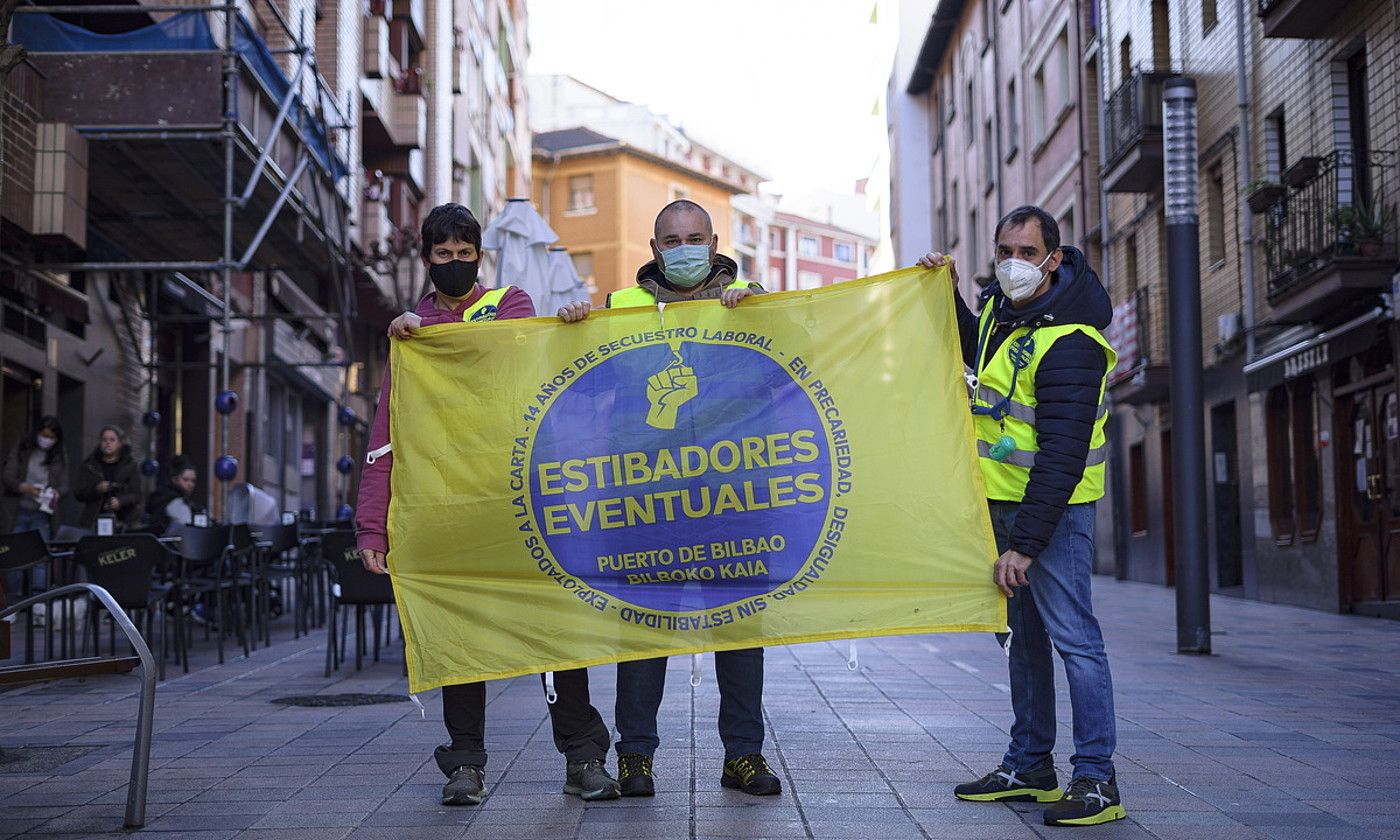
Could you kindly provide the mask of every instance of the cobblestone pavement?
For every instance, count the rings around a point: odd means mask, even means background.
[[[195,838],[672,838],[699,837],[849,838],[1011,838],[1064,835],[1074,830],[1043,827],[1038,806],[958,803],[949,788],[997,765],[1010,721],[1005,658],[988,634],[888,638],[859,642],[859,671],[848,671],[846,643],[769,649],[767,656],[768,757],[785,784],[782,796],[756,800],[721,788],[716,689],[708,667],[699,688],[688,686],[689,658],[673,658],[664,706],[655,798],[587,804],[559,793],[564,766],[553,746],[537,678],[492,683],[488,693],[489,799],[478,808],[446,808],[437,800],[442,779],[429,754],[444,735],[435,691],[425,697],[426,719],[409,702],[345,708],[292,708],[269,702],[291,694],[405,692],[397,649],[357,673],[352,663],[324,679],[324,635],[293,640],[284,619],[270,647],[217,667],[209,643],[200,644],[195,670],[160,685],[146,833]],[[1098,577],[1094,586],[1117,683],[1118,775],[1129,820],[1077,831],[1101,838],[1400,838],[1400,623],[1213,597],[1216,657],[1176,656],[1172,590]],[[120,836],[137,687],[134,675],[20,687],[0,694],[0,748],[32,757],[36,763],[0,765],[0,836]],[[613,668],[593,670],[594,701],[611,720]],[[1069,768],[1068,704],[1061,679],[1059,767]]]

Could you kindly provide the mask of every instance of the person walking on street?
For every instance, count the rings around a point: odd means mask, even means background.
[[[0,482],[3,486],[3,493],[0,497],[0,533],[38,531],[45,541],[52,539],[54,514],[59,498],[66,494],[68,485],[68,466],[63,446],[63,435],[61,425],[56,417],[45,415],[31,433],[24,436],[11,451],[0,469]],[[22,578],[21,571],[6,574],[5,590],[17,594]],[[47,582],[47,566],[41,565],[34,568],[33,581],[37,590],[42,590]]]
[[[1056,220],[1038,206],[1013,209],[995,230],[996,280],[982,293],[983,311],[975,317],[955,291],[962,355],[967,366],[977,448],[999,553],[992,575],[1008,599],[1009,665],[1013,719],[1010,744],[1000,765],[980,779],[956,786],[955,796],[968,801],[1033,801],[1050,803],[1043,816],[1046,825],[1092,825],[1124,818],[1113,762],[1116,734],[1111,676],[1100,628],[1091,608],[1090,581],[1094,563],[1095,502],[1104,494],[1106,378],[1117,356],[1102,334],[1113,316],[1109,297],[1081,251],[1061,244]],[[1061,793],[1053,759],[1056,730],[1053,648],[1064,662],[1072,709],[1074,750],[1070,784]],[[958,275],[950,257],[935,251],[918,260],[921,267],[951,266],[955,286]]]
[[[527,293],[511,285],[487,291],[477,281],[481,243],[481,225],[465,206],[447,203],[432,210],[421,225],[421,257],[434,288],[419,301],[414,311],[395,319],[389,330],[390,336],[409,338],[413,326],[533,317],[535,309]],[[556,747],[567,758],[564,792],[590,801],[619,797],[618,783],[604,769],[611,735],[590,700],[586,668],[555,672],[556,701],[548,706]],[[436,748],[434,758],[448,780],[442,791],[443,805],[478,805],[484,797],[484,769],[487,759],[484,738],[486,706],[484,682],[443,686],[442,695],[444,721],[451,741]],[[357,512],[357,542],[365,568],[378,574],[388,572],[387,518],[393,460],[389,430],[390,368],[386,366],[358,495]]]
[[[654,237],[650,243],[654,259],[638,269],[635,286],[609,294],[608,308],[639,307],[689,300],[718,299],[726,308],[734,308],[746,297],[764,292],[759,284],[736,279],[737,266],[732,259],[717,253],[718,239],[708,212],[694,202],[682,199],[665,206],[654,221]],[[781,784],[761,753],[764,737],[762,702],[764,672],[762,647],[715,652],[715,671],[720,693],[719,732],[726,752],[720,785],[754,795],[780,794]],[[618,776],[623,796],[654,796],[653,757],[660,743],[657,720],[665,683],[667,661],[666,657],[618,663],[615,716],[619,737],[617,744]],[[562,321],[573,322],[586,318],[592,306],[587,301],[568,304],[557,312]]]
[[[85,528],[92,529],[100,515],[111,514],[122,527],[132,527],[137,523],[140,512],[140,492],[138,467],[126,442],[124,433],[116,426],[104,426],[100,433],[98,446],[83,462],[80,484],[74,494],[76,499],[85,503],[79,524]]]

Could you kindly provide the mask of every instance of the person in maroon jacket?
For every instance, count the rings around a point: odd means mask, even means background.
[[[435,289],[420,300],[414,310],[422,325],[531,317],[536,313],[529,295],[515,287],[487,290],[477,283],[481,238],[481,225],[468,209],[456,203],[434,207],[422,224],[420,254]],[[603,766],[610,746],[610,733],[590,700],[586,669],[555,672],[556,701],[548,706],[556,747],[567,757],[564,792],[590,800],[618,798],[619,786]],[[444,720],[451,742],[437,747],[433,756],[448,780],[443,789],[442,802],[448,805],[476,805],[484,798],[484,768],[487,757],[484,743],[485,705],[484,682],[443,686],[442,695]],[[389,429],[390,368],[386,367],[359,490],[356,521],[357,541],[366,570],[387,574],[387,516],[393,460]]]

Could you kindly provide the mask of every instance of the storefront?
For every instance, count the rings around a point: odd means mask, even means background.
[[[1313,335],[1284,335],[1246,368],[1251,408],[1264,439],[1254,443],[1259,598],[1317,608],[1400,618],[1400,407],[1397,403],[1394,323],[1390,308],[1382,304]]]

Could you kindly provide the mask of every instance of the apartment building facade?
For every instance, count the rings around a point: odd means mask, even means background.
[[[1166,249],[1161,84],[1172,75],[1192,78],[1197,88],[1198,200],[1205,404],[1209,578],[1217,592],[1317,608],[1397,616],[1400,608],[1400,449],[1392,292],[1397,282],[1396,155],[1400,134],[1394,83],[1400,48],[1394,4],[1373,0],[1323,4],[1294,0],[1224,3],[1213,0],[1079,3],[1078,29],[1082,144],[1086,189],[1073,219],[1093,220],[1096,205],[1104,222],[1066,226],[1099,267],[1116,307],[1111,336],[1121,358],[1110,376],[1110,495],[1100,505],[1100,568],[1136,580],[1172,585],[1177,561],[1173,536]],[[902,58],[907,95],[891,81],[891,137],[918,139],[908,96],[930,98],[929,162],[930,205],[936,231],[986,205],[967,206],[967,185],[987,191],[991,179],[968,176],[968,165],[989,157],[976,129],[948,110],[978,99],[979,85],[961,91],[953,45],[974,48],[1004,7],[1030,10],[1029,40],[1001,51],[1030,57],[1059,51],[1035,32],[1057,33],[1055,4],[1010,1],[984,4],[937,3],[919,56]],[[1033,141],[1029,198],[1059,214],[1052,184],[1035,176],[1036,150],[1052,171],[1068,171],[1075,156],[1050,142]],[[1043,122],[1037,68],[1029,73],[1031,100],[1014,99],[1007,78],[1001,108],[1035,137]],[[964,247],[961,230],[942,237],[964,265],[983,256]],[[907,141],[891,150],[896,161],[914,157]]]

